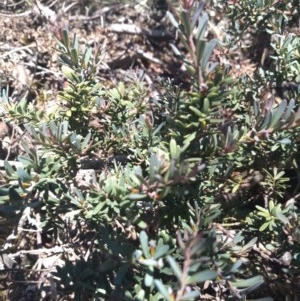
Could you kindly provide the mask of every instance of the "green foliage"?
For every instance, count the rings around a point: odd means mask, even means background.
[[[52,244],[63,247],[61,254],[63,261],[50,276],[53,286],[55,281],[60,295],[73,295],[75,300],[204,300],[206,293],[219,300],[248,300],[255,297],[270,300],[268,286],[291,273],[299,277],[299,213],[295,199],[299,197],[299,182],[291,192],[289,170],[299,175],[299,127],[300,123],[299,90],[291,92],[277,104],[274,95],[264,102],[256,92],[266,84],[279,84],[285,79],[299,84],[299,37],[282,33],[288,19],[272,1],[239,1],[240,5],[226,5],[228,16],[232,23],[228,30],[229,43],[242,38],[243,31],[250,25],[261,25],[271,35],[272,63],[268,69],[260,68],[253,78],[233,79],[227,67],[212,60],[218,47],[227,47],[215,38],[207,39],[209,19],[201,3],[181,0],[179,9],[170,4],[169,18],[178,33],[181,44],[172,47],[176,56],[182,59],[188,75],[193,81],[188,91],[167,81],[159,81],[163,92],[158,99],[149,95],[142,79],[137,75],[127,84],[121,82],[109,89],[105,88],[97,76],[97,69],[104,57],[104,49],[82,48],[76,36],[71,38],[66,27],[56,30],[57,47],[67,85],[59,95],[58,109],[49,113],[34,109],[25,99],[14,105],[5,98],[2,105],[8,121],[13,121],[25,131],[21,141],[22,151],[17,160],[23,164],[15,169],[12,163],[5,162],[5,172],[0,190],[1,215],[20,217],[27,208],[41,217],[41,231],[51,237]],[[287,251],[292,259],[287,263],[280,259]],[[243,21],[243,28],[233,17]],[[276,20],[271,12],[275,9],[277,14]]]

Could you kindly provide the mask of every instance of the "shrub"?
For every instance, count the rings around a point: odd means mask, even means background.
[[[16,216],[18,221],[17,238],[26,241],[26,231],[33,230],[36,235],[35,251],[28,242],[20,246],[15,237],[9,251],[15,255],[27,254],[27,264],[32,267],[32,274],[23,274],[24,280],[29,281],[46,277],[48,281],[43,288],[51,298],[71,296],[76,300],[204,300],[209,298],[223,300],[244,300],[258,297],[269,301],[273,291],[280,290],[285,294],[291,294],[299,268],[299,219],[296,201],[299,197],[299,184],[291,189],[289,172],[299,173],[298,163],[300,111],[298,104],[299,92],[293,89],[276,100],[273,95],[264,102],[259,92],[267,85],[283,85],[284,80],[299,84],[299,36],[282,33],[289,19],[273,1],[266,3],[240,1],[239,6],[225,5],[229,19],[234,23],[233,16],[241,15],[242,22],[262,25],[271,37],[272,62],[267,69],[259,68],[253,78],[245,77],[234,79],[225,65],[218,62],[217,52],[227,47],[226,42],[207,37],[209,18],[201,2],[182,0],[178,8],[170,4],[169,20],[177,31],[179,39],[172,47],[176,56],[182,59],[187,75],[191,80],[190,89],[183,89],[170,81],[158,80],[162,91],[158,99],[150,95],[138,75],[126,84],[121,82],[111,88],[103,87],[97,75],[97,69],[103,58],[103,50],[83,49],[75,35],[72,39],[67,28],[57,28],[55,32],[62,66],[68,85],[60,92],[56,110],[45,112],[37,110],[24,99],[14,105],[3,95],[3,107],[6,111],[6,119],[23,129],[22,153],[17,160],[23,164],[14,169],[13,163],[5,162],[5,172],[1,189],[1,215]],[[227,37],[230,44],[242,35],[242,29],[234,24],[228,30]],[[34,260],[48,271],[39,275],[33,266]],[[271,11],[275,9],[278,14],[275,21]],[[48,242],[49,248],[40,248]]]

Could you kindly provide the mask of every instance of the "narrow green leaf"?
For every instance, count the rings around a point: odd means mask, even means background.
[[[58,143],[62,143],[62,131],[63,129],[62,124],[58,124],[55,137]]]
[[[157,260],[151,258],[147,259],[141,258],[139,260],[140,263],[146,266],[152,267],[157,266]]]
[[[157,173],[159,169],[159,164],[157,156],[154,154],[152,154],[150,158],[150,165],[149,170],[150,168],[149,172],[150,180],[152,181],[154,180]]]
[[[227,146],[231,144],[233,139],[232,130],[231,131],[231,126],[228,126],[226,136],[225,142],[225,146]]]
[[[153,283],[154,278],[153,275],[153,271],[148,269],[146,272],[145,279],[144,277],[144,282],[147,287],[150,287]]]
[[[199,5],[195,11],[195,13],[193,15],[191,22],[191,26],[192,30],[193,30],[198,20],[200,23],[204,15],[199,19],[200,16],[203,11],[204,5],[204,3],[199,3]]]
[[[139,240],[140,238],[140,243],[144,254],[146,258],[150,258],[151,257],[150,255],[148,241],[148,237],[145,231],[141,231],[140,233]]]
[[[138,300],[144,300],[145,298],[145,291],[142,289],[137,293],[136,298]]]
[[[12,166],[8,163],[9,162],[5,160],[4,163],[5,170],[8,176],[12,176],[15,172],[15,171]]]
[[[180,268],[172,256],[167,256],[167,260],[171,267],[178,280],[180,280],[182,276],[182,272]]]
[[[77,53],[79,48],[79,46],[78,48],[79,44],[78,37],[77,37],[76,33],[74,33],[72,47]]]
[[[70,45],[69,41],[69,37],[68,30],[67,28],[63,28],[61,31],[62,36],[62,40],[63,44],[67,49],[68,50]]]
[[[209,67],[207,71],[207,74],[209,74],[215,70],[218,66],[220,64],[218,62],[214,62],[210,64],[209,63]],[[229,82],[229,80],[226,81]]]
[[[272,115],[271,111],[268,111],[268,112],[264,118],[261,125],[260,124],[259,130],[261,130],[268,129],[270,124],[272,120]]]
[[[216,278],[218,274],[217,273],[216,271],[208,270],[204,270],[206,271],[202,271],[191,276],[188,276],[186,280],[187,285],[197,283],[201,283],[207,280],[211,280]]]
[[[268,211],[269,212],[264,212],[260,211],[256,214],[259,216],[265,217],[266,219],[270,218],[270,212]]]
[[[196,137],[196,132],[192,132],[194,133],[189,134],[184,137],[183,145],[190,145],[190,144]]]
[[[171,139],[170,144],[170,155],[171,159],[177,159],[179,156],[180,155],[178,149],[175,139]]]
[[[269,206],[269,212],[271,212],[275,206],[275,204],[273,200],[270,200],[268,204]]]
[[[178,299],[179,301],[183,300],[181,301],[186,300],[195,300],[193,299],[199,297],[200,293],[197,291],[193,291],[186,293],[186,294]]]
[[[171,12],[167,11],[166,15],[169,19],[173,26],[177,29],[179,28],[179,24],[176,20]]]
[[[55,136],[57,128],[56,124],[52,119],[49,123],[49,127],[52,135]]]
[[[78,53],[76,49],[74,48],[72,48],[71,51],[72,63],[73,61],[74,66],[78,67]]]
[[[165,122],[162,122],[155,130],[152,135],[154,136],[152,137],[156,136],[165,125]]]
[[[254,116],[257,117],[258,117],[258,116],[260,112],[259,108],[258,101],[254,100],[253,104]]]
[[[195,107],[193,106],[189,106],[189,108],[192,112],[196,114],[196,116],[203,118],[207,117],[206,116],[206,114],[205,114]]]
[[[205,40],[199,39],[198,41],[197,39],[196,48],[196,56],[198,61],[201,61],[206,45],[206,41]]]
[[[98,204],[93,210],[92,214],[95,215],[96,215],[102,210],[106,203],[102,201],[103,202],[99,202]]]
[[[230,270],[231,274],[232,273],[236,271],[240,268],[243,263],[244,262],[240,259],[236,261],[232,266]]]
[[[129,194],[128,197],[130,200],[141,200],[147,197],[147,194],[137,193],[132,193],[134,194]]]
[[[92,48],[90,47],[88,48],[87,48],[84,55],[84,59],[83,61],[85,65],[86,66],[82,66],[82,67],[87,68],[87,67],[89,64],[92,54]]]
[[[274,115],[271,122],[270,127],[271,128],[276,127],[274,128],[278,128],[276,126],[277,124],[280,120],[285,110],[287,105],[287,101],[286,100],[282,100],[277,109],[275,110]]]
[[[251,248],[251,246],[252,248],[254,244],[256,244],[258,238],[256,237],[253,238],[246,244],[242,247],[242,250],[246,250]]]
[[[283,115],[282,119],[287,121],[290,117],[292,111],[295,106],[295,100],[293,99],[292,98],[289,102],[289,103],[285,112]]]
[[[214,38],[216,39],[213,39],[207,43],[206,44],[205,49],[201,58],[201,67],[203,71],[204,71],[212,54],[213,51],[218,43],[218,39]]]
[[[141,221],[139,222],[138,222],[137,226],[142,229],[146,229],[148,227],[147,223],[143,222],[145,221]]]
[[[197,42],[201,39],[202,39],[208,22],[209,18],[207,14],[203,14],[200,19],[196,34],[196,38]]]
[[[181,52],[179,50],[174,44],[170,43],[170,48],[171,46],[173,53],[174,51],[174,54],[180,58],[183,58],[183,56]]]
[[[68,131],[69,124],[68,121],[64,121],[62,124],[63,130],[63,135],[67,135]]]
[[[282,212],[281,208],[277,206],[276,205],[274,215],[284,224],[286,225],[289,224],[290,221],[289,220]]]
[[[214,213],[209,215],[205,217],[204,222],[205,225],[207,225],[213,221],[221,214],[221,210],[216,210]]]
[[[288,138],[283,138],[283,139],[279,141],[279,143],[284,144],[291,144],[292,141]]]
[[[161,294],[167,301],[171,301],[171,298],[167,288],[166,288],[160,280],[156,279],[155,281],[154,279],[154,282],[157,288]]]
[[[31,181],[32,180],[32,176],[26,172],[23,168],[19,167],[18,169],[17,167],[17,173],[22,182],[27,182],[27,183]]]
[[[155,253],[153,257],[154,259],[158,259],[165,255],[168,251],[169,250],[169,246],[167,245],[160,245],[162,246],[157,246]]]
[[[190,36],[191,33],[193,28],[191,26],[189,18],[189,14],[184,10],[183,9],[180,13],[180,17],[182,24],[184,28],[184,39],[186,39],[186,37]]]
[[[86,146],[87,146],[90,141],[91,136],[91,132],[89,132],[86,136],[81,144],[82,151]]]
[[[206,114],[208,114],[210,110],[210,100],[207,98],[206,97],[203,101],[203,112]]]
[[[244,238],[244,236],[242,236],[242,232],[238,232],[235,237],[234,236],[233,242],[236,244],[240,243]]]
[[[267,228],[269,227],[270,223],[271,222],[267,222],[263,224],[259,229],[260,232],[262,232]]]
[[[25,155],[19,155],[18,158],[18,162],[19,160],[22,164],[23,162],[24,167],[32,167],[34,164],[33,160],[27,156]]]
[[[239,288],[245,287],[249,287],[259,285],[263,283],[264,281],[263,277],[261,276],[257,276],[247,279],[239,279],[231,283],[236,287]]]
[[[269,210],[267,210],[267,209],[262,207],[258,205],[254,206],[257,208],[255,209],[259,209],[258,210],[266,213],[269,214]]]

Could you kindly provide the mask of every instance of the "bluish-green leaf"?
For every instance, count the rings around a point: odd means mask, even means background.
[[[139,193],[132,193],[134,194],[129,194],[128,197],[130,200],[140,200],[145,198],[146,196],[147,198],[147,194]]]
[[[207,42],[205,40],[199,39],[198,41],[197,39],[196,50],[196,56],[198,61],[201,61],[206,45]]]
[[[17,168],[17,173],[22,182],[30,182],[32,180],[32,176],[26,172],[23,168],[19,167],[21,168]]]
[[[231,283],[236,287],[239,288],[244,288],[254,286],[256,286],[261,284],[265,281],[264,280],[262,276],[257,276],[247,279],[239,279]]]
[[[139,262],[144,265],[147,266],[151,267],[156,266],[157,266],[157,262],[158,264],[157,260],[150,258],[148,259],[140,258]]]
[[[268,111],[266,115],[263,120],[259,130],[261,130],[268,129],[271,123],[272,119],[272,115],[271,111]]]
[[[270,224],[269,222],[262,224],[258,230],[258,231],[262,232],[268,228]]]
[[[97,215],[104,207],[106,203],[102,201],[101,200],[93,210],[93,214],[92,212],[93,215]]]
[[[188,276],[186,280],[186,282],[189,286],[189,284],[201,283],[207,280],[211,280],[216,278],[218,274],[217,273],[216,271],[208,270],[204,270],[206,271],[202,271],[191,276]]]
[[[167,260],[176,276],[178,280],[180,280],[182,276],[182,272],[180,268],[172,256],[167,256]]]
[[[251,239],[248,243],[243,246],[242,250],[246,250],[252,248],[255,243],[256,243],[258,238],[256,237],[255,237]]]
[[[239,269],[243,263],[244,262],[240,259],[236,261],[232,266],[230,270],[231,273],[232,271],[232,273]]]
[[[171,12],[167,11],[166,15],[169,19],[173,26],[177,29],[179,28],[179,24],[176,20]]]
[[[15,172],[15,171],[12,166],[8,163],[9,162],[5,160],[4,163],[5,170],[8,176],[12,176]]]
[[[153,275],[153,270],[148,269],[146,272],[145,279],[144,277],[144,282],[147,287],[150,287],[153,283],[154,278]]]
[[[258,106],[258,101],[254,100],[253,104],[254,114],[255,117],[259,117],[258,116],[260,112],[259,105]]]
[[[197,43],[200,39],[202,39],[205,32],[206,27],[209,19],[207,14],[203,14],[200,19],[199,22],[199,23],[196,34],[196,39]]]
[[[282,117],[283,120],[288,120],[290,117],[292,111],[295,106],[295,101],[296,100],[292,99],[290,100],[285,112]]]
[[[146,258],[150,258],[151,257],[150,255],[148,241],[148,237],[145,231],[141,231],[140,233],[139,240],[140,238],[140,243],[144,254]]]
[[[71,55],[72,59],[72,63],[75,64],[73,65],[77,67],[78,65],[78,53],[76,48],[72,48],[71,51],[70,55]]]
[[[195,298],[199,297],[200,293],[197,291],[193,291],[186,293],[186,294],[178,299],[179,301],[190,300],[195,300]]]
[[[62,41],[64,46],[68,49],[70,45],[69,38],[69,33],[67,28],[63,28],[61,31]]]
[[[87,146],[90,141],[91,136],[91,132],[89,132],[86,136],[81,144],[81,148],[83,149]]]
[[[275,110],[274,115],[271,122],[270,127],[271,128],[276,128],[279,126],[276,126],[280,120],[286,108],[287,104],[286,100],[282,100],[277,109]]]
[[[287,145],[287,144],[291,144],[292,141],[288,138],[283,138],[283,139],[279,141],[279,143]]]
[[[213,52],[213,51],[218,43],[218,39],[214,38],[216,39],[213,39],[207,43],[206,44],[205,49],[201,58],[201,66],[202,70],[206,70],[205,69],[211,56]]]
[[[167,245],[159,245],[161,246],[157,246],[155,253],[153,257],[154,259],[158,259],[166,254],[169,250],[169,246]]]
[[[157,288],[161,294],[167,301],[171,301],[171,298],[167,288],[164,285],[160,280],[156,279],[155,281],[154,279],[154,282]]]

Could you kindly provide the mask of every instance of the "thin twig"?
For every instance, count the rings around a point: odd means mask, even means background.
[[[300,199],[300,193],[297,194],[293,197],[288,200],[285,205],[285,209],[286,208],[290,205],[294,205],[296,201]]]
[[[25,50],[27,49],[36,47],[36,45],[27,45],[29,46],[24,46],[15,48],[1,55],[0,54],[0,59],[12,54],[16,52],[21,50]],[[1,13],[0,15],[1,17]]]
[[[0,13],[0,16],[3,17],[14,18],[19,17],[23,17],[28,16],[33,12],[31,11],[25,11],[25,12],[17,14],[8,14]]]

